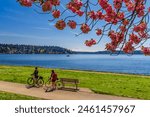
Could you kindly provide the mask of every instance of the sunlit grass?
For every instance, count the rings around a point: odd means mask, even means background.
[[[18,94],[11,93],[0,91],[0,100],[39,100],[39,98],[27,96]]]
[[[110,73],[98,72],[83,71],[71,70],[55,69],[57,73],[59,78],[74,78],[79,79],[80,82],[79,87],[83,87],[88,88],[97,93],[105,94],[109,94],[113,95],[129,97],[144,99],[150,99],[150,76],[135,75],[123,74]],[[14,82],[22,83],[26,83],[26,81],[27,79],[34,70],[34,67],[27,67],[9,66],[0,66],[0,80]],[[47,80],[50,75],[50,73],[51,69],[45,68],[39,68],[39,75],[43,76],[45,81]]]

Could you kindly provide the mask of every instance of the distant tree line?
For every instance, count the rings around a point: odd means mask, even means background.
[[[30,45],[26,45],[10,44],[0,44],[0,53],[3,54],[109,54],[111,55],[112,53],[110,51],[100,51],[94,52],[74,51],[64,48],[57,46],[40,46]],[[114,55],[116,54],[117,56],[118,52],[120,54],[126,54],[122,51],[116,51],[116,53],[113,53]],[[134,54],[142,54],[141,51],[134,51],[133,55]]]
[[[30,45],[26,45],[10,44],[0,44],[0,53],[5,54],[70,54],[74,52],[68,49],[56,46],[40,46]]]

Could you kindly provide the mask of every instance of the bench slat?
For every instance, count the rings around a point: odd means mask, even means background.
[[[75,90],[79,90],[78,89],[79,80],[77,79],[65,78],[60,78],[60,82],[62,82],[64,88],[65,84],[75,84]]]
[[[79,83],[79,80],[77,79],[73,79],[65,78],[61,78],[60,81],[65,82],[74,82]]]

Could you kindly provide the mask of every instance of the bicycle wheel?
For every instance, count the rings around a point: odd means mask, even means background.
[[[42,87],[44,83],[44,80],[42,79],[38,79],[37,83],[39,87]]]
[[[33,85],[34,83],[34,81],[32,77],[29,77],[27,80],[27,84],[29,85]]]
[[[48,87],[52,86],[51,85],[51,81],[49,80],[45,82],[45,86]]]
[[[62,83],[59,81],[56,82],[56,86],[58,89],[62,88]]]

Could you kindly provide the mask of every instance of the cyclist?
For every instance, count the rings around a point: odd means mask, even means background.
[[[35,69],[32,75],[33,75],[34,85],[37,84],[38,74],[38,68],[36,66]]]
[[[54,70],[51,71],[51,75],[50,79],[52,83],[52,90],[55,90],[56,88],[56,80],[58,80],[57,75]]]

